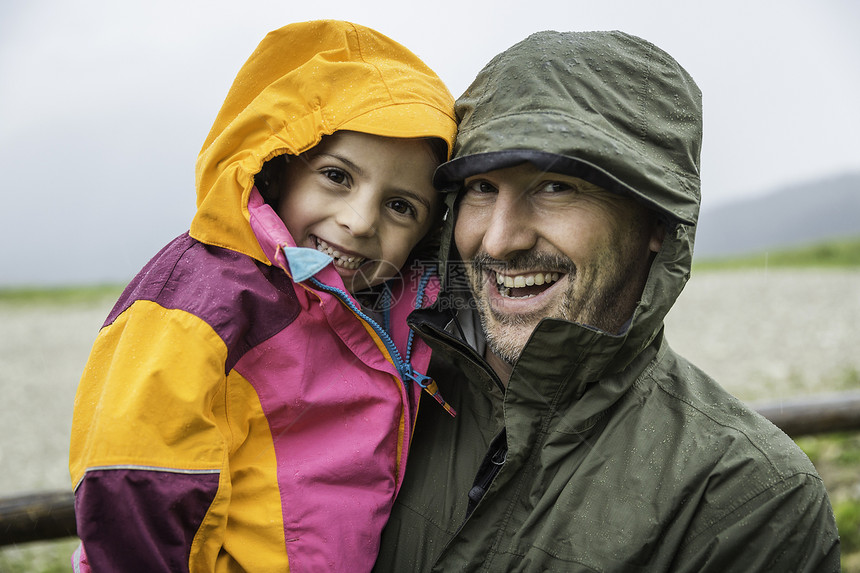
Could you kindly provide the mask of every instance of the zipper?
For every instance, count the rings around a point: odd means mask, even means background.
[[[415,325],[420,328],[437,339],[447,344],[466,358],[476,366],[487,372],[504,397],[505,392],[505,387],[501,380],[495,372],[479,354],[468,343],[453,336],[447,330],[441,329],[435,325],[428,322],[427,323]]]
[[[335,296],[339,299],[359,317],[372,327],[384,344],[400,376],[403,381],[412,381],[429,393],[452,417],[456,416],[456,412],[442,397],[434,380],[428,376],[415,371],[409,361],[412,347],[412,337],[410,336],[408,343],[406,360],[404,360],[395,345],[389,333],[372,318],[360,309],[342,289],[324,284],[314,277],[311,277],[307,280],[318,288]],[[422,279],[422,283],[426,286],[426,280]],[[418,302],[424,298],[419,297]]]
[[[506,429],[503,428],[499,434],[493,439],[482,463],[478,470],[472,487],[468,493],[468,502],[466,514],[463,524],[467,521],[481,500],[506,461],[508,450],[506,436]]]
[[[504,425],[492,440],[483,460],[476,473],[472,486],[468,492],[466,513],[462,521],[437,555],[433,565],[438,565],[439,561],[448,551],[460,534],[480,501],[481,501],[507,460],[508,447],[507,442],[506,429]],[[426,334],[447,345],[489,375],[504,396],[505,388],[497,374],[477,352],[468,343],[455,337],[447,331],[430,322],[419,324],[412,323],[423,330]]]

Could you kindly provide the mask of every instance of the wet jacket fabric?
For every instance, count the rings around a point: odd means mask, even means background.
[[[448,264],[445,290],[433,308],[413,312],[409,322],[434,351],[429,372],[458,413],[454,420],[424,408],[418,419],[406,478],[383,536],[376,572],[424,571],[565,572],[839,571],[838,536],[828,496],[811,462],[785,434],[726,392],[709,376],[672,350],[662,323],[689,276],[699,199],[698,148],[701,125],[700,95],[694,83],[670,57],[646,42],[620,33],[561,34],[549,32],[534,35],[491,61],[455,106],[461,123],[454,161],[440,168],[436,178],[450,183],[470,168],[468,154],[479,154],[480,167],[505,164],[501,154],[533,149],[556,155],[557,166],[569,160],[582,176],[616,189],[635,188],[667,220],[667,232],[629,326],[618,335],[561,319],[544,319],[535,330],[514,367],[506,389],[483,358],[484,342],[454,251]],[[550,157],[535,155],[538,164]]]
[[[324,21],[287,26],[268,35],[239,73],[197,160],[198,210],[190,229],[159,252],[127,287],[98,334],[77,393],[71,441],[70,472],[75,489],[77,526],[82,545],[75,557],[75,568],[84,571],[369,571],[376,556],[380,532],[402,481],[424,372],[429,360],[429,348],[409,335],[404,319],[417,306],[433,302],[439,280],[419,269],[388,285],[392,303],[382,314],[387,330],[348,293],[330,258],[315,250],[298,248],[280,218],[258,193],[253,180],[265,161],[280,154],[298,154],[314,146],[325,134],[344,129],[395,137],[437,137],[452,145],[455,129],[452,98],[439,78],[404,47],[369,29],[342,22]]]

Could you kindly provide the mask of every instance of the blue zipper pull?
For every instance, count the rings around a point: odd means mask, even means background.
[[[430,377],[414,370],[407,362],[404,369],[401,373],[403,377],[411,380],[417,384],[433,397],[452,417],[456,417],[457,413],[444,399],[439,392],[436,382]]]
[[[389,334],[387,330],[382,328],[378,323],[360,309],[345,292],[337,288],[325,284],[312,276],[308,281],[322,290],[334,295],[356,314],[374,329],[388,350],[394,364],[403,381],[412,380],[430,394],[452,417],[456,417],[456,412],[442,397],[434,380],[428,376],[416,372],[409,361],[411,357],[412,339],[414,333],[410,331],[407,353],[407,360],[404,361]],[[422,280],[422,284],[426,285],[426,280]]]

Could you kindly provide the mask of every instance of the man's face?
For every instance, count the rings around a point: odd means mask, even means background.
[[[541,319],[548,317],[566,319],[616,334],[631,317],[646,281],[652,253],[660,249],[663,228],[648,209],[631,199],[602,189],[576,177],[544,172],[527,163],[467,178],[461,197],[454,236],[456,245],[466,264],[467,273],[491,351],[511,365],[515,362],[532,332]]]

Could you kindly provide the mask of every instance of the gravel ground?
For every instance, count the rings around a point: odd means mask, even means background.
[[[0,463],[6,470],[0,473],[0,495],[71,487],[67,464],[72,411],[76,387],[95,337],[114,301],[105,299],[97,302],[61,305],[57,304],[0,304],[0,386],[3,396],[0,406]]]
[[[856,337],[860,323],[860,271],[703,272],[693,277],[666,322],[666,337],[675,349],[708,372],[733,393],[746,400],[778,400],[800,395],[860,388],[860,354]],[[0,463],[6,470],[0,474],[0,496],[70,487],[67,465],[69,434],[75,389],[95,336],[114,300],[62,305],[0,303],[0,387],[4,393],[0,406]]]
[[[860,270],[760,270],[759,271],[705,272],[693,276],[666,320],[666,337],[672,347],[707,372],[732,393],[747,402],[776,401],[799,396],[860,389],[860,352],[857,345],[860,332]]]

